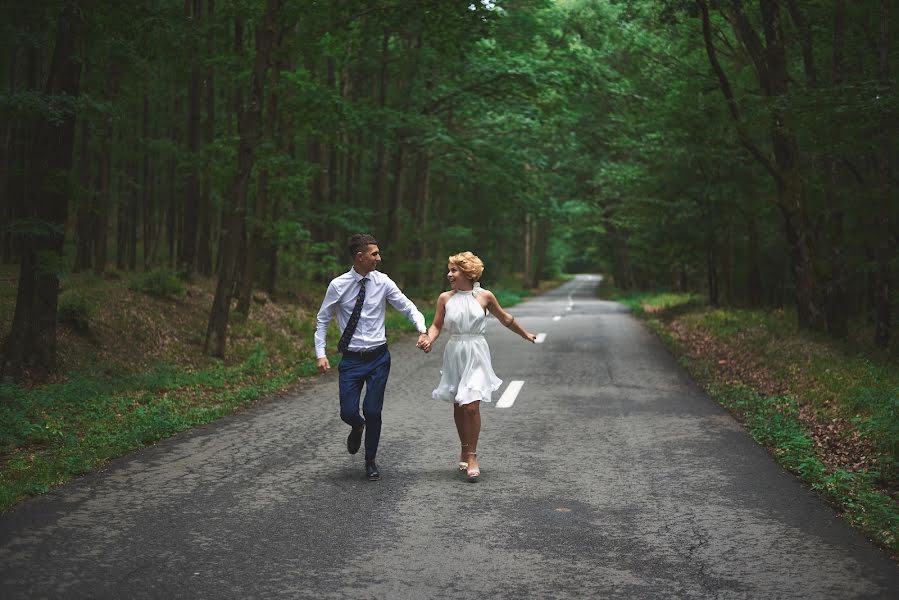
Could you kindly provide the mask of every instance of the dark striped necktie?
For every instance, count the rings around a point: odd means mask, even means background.
[[[344,330],[338,343],[338,350],[342,353],[346,351],[358,325],[365,297],[365,285],[367,278],[360,279],[360,289],[352,313],[345,329]]]

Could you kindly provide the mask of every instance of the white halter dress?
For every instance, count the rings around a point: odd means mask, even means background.
[[[433,398],[464,405],[476,401],[490,402],[492,392],[497,390],[502,384],[502,380],[497,377],[492,368],[490,351],[484,335],[486,328],[486,313],[475,297],[481,290],[480,285],[476,282],[472,291],[456,291],[448,300],[445,306],[444,331],[450,335],[444,350],[441,378],[437,388],[432,391]]]

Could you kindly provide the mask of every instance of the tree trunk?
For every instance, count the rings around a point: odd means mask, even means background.
[[[430,178],[430,157],[427,149],[423,148],[419,152],[416,162],[415,203],[415,225],[414,256],[416,260],[416,274],[415,283],[424,286],[430,278],[429,265],[426,257],[429,244],[428,228],[429,220]]]
[[[387,150],[383,133],[378,135],[375,153],[374,178],[372,186],[374,197],[374,204],[377,208],[377,215],[382,220],[378,224],[383,232],[387,229],[389,220],[385,218],[388,213],[388,206],[389,154]],[[389,47],[390,33],[385,30],[382,35],[379,68],[377,80],[377,89],[378,107],[383,110],[387,104],[388,70]]]
[[[15,218],[12,208],[13,204],[6,195],[9,189],[8,184],[12,177],[14,149],[16,136],[14,135],[17,125],[5,120],[0,126],[0,165],[4,166],[0,170],[0,221],[7,224],[12,223]],[[6,227],[0,227],[0,263],[12,262],[12,234]],[[18,50],[16,45],[11,44],[9,50],[9,76],[6,87],[7,91],[13,95],[16,91],[16,69]]]
[[[140,203],[140,198],[136,183],[138,179],[138,168],[136,162],[132,162],[131,171],[131,179],[132,183],[130,192],[128,195],[130,199],[128,218],[127,223],[128,227],[127,234],[127,246],[128,258],[127,265],[130,271],[136,270],[138,231],[138,219]]]
[[[207,168],[203,182],[199,210],[200,217],[197,247],[197,271],[206,277],[213,273],[212,241],[212,227],[214,220],[214,212],[212,202],[212,185],[211,176]],[[210,64],[207,68],[206,74],[205,97],[206,105],[205,142],[207,146],[211,146],[215,140],[215,102],[214,67]],[[207,57],[215,56],[215,26],[210,26],[207,41]],[[212,25],[214,17],[215,0],[208,0],[206,20]]]
[[[4,223],[12,223],[25,214],[27,187],[25,176],[31,141],[30,136],[32,130],[30,124],[21,122],[11,122],[4,119],[7,124],[4,143],[5,149],[0,171],[6,176],[0,185],[0,205],[2,209],[0,219]],[[9,227],[0,227],[0,241],[2,241],[2,262],[12,264],[19,256],[19,246],[15,232]],[[35,91],[38,85],[36,77],[37,65],[36,52],[29,51],[24,69],[27,74],[28,81],[22,87]],[[13,44],[10,69],[9,92],[17,91],[18,48]]]
[[[824,295],[825,321],[828,333],[838,338],[845,339],[848,335],[848,299],[846,289],[845,259],[842,252],[843,236],[843,212],[838,210],[828,216],[828,235],[831,248],[830,255],[830,272]]]
[[[94,221],[95,212],[93,208],[90,162],[90,123],[86,120],[81,123],[81,145],[79,154],[78,169],[81,179],[76,204],[75,231],[76,253],[73,271],[80,272],[91,268],[93,259]]]
[[[246,254],[240,279],[238,296],[237,311],[245,316],[249,315],[252,292],[259,252],[262,239],[262,232],[267,222],[269,198],[269,169],[265,167],[260,170],[257,185],[257,190],[254,216],[248,224],[248,238],[246,248]],[[276,63],[271,81],[272,89],[268,96],[268,105],[264,114],[263,139],[273,141],[275,128],[278,116],[278,89],[280,73]],[[278,37],[279,44],[284,33],[283,28]]]
[[[896,195],[893,185],[895,181],[893,157],[894,145],[890,139],[896,128],[887,121],[881,129],[882,140],[880,144],[882,155],[880,162],[880,174],[883,192],[884,208],[878,218],[881,235],[876,253],[878,273],[875,289],[876,314],[875,327],[875,345],[884,348],[889,348],[891,325],[891,301],[893,282],[892,265],[895,261],[897,246],[896,221],[899,217],[895,201]],[[890,38],[888,33],[890,0],[881,0],[880,13],[880,28],[878,44],[879,70],[879,77],[881,84],[886,90],[890,90],[889,45]],[[892,120],[893,115],[886,118]]]
[[[178,258],[178,271],[184,277],[191,279],[196,271],[196,254],[199,220],[200,185],[198,164],[200,144],[201,97],[202,87],[202,71],[200,60],[199,34],[202,30],[202,0],[185,0],[185,17],[192,25],[193,34],[189,36],[190,43],[187,49],[191,66],[187,84],[187,111],[186,130],[187,154],[186,158],[187,166],[186,180],[182,192],[181,210],[182,224]]]
[[[111,148],[110,133],[108,128],[101,143],[100,152],[98,159],[98,188],[95,209],[95,227],[93,232],[94,246],[93,267],[95,274],[102,275],[106,269],[108,250],[109,211],[111,203]]]
[[[848,335],[848,303],[846,261],[843,252],[844,216],[842,206],[841,187],[837,156],[832,156],[827,162],[827,174],[830,184],[825,193],[827,207],[826,224],[826,231],[829,253],[829,262],[830,269],[824,292],[824,303],[825,321],[828,332],[838,338],[845,339]],[[843,82],[843,53],[846,25],[846,9],[844,0],[836,0],[834,10],[834,31],[832,73],[832,81],[835,86],[840,86]],[[806,64],[811,62],[811,42],[803,42],[803,53]],[[795,0],[790,0],[790,9],[795,21],[799,12]]]
[[[891,299],[892,279],[888,260],[878,260],[878,271],[875,292],[876,311],[875,315],[875,333],[874,340],[876,345],[882,348],[888,348],[890,340],[891,320]]]
[[[797,307],[798,323],[800,328],[815,328],[821,325],[821,312],[815,295],[816,287],[814,264],[814,253],[809,234],[802,191],[798,147],[795,134],[788,124],[787,117],[776,101],[770,115],[769,128],[775,161],[779,175],[777,179],[777,198],[787,229],[787,238],[791,248],[791,256]],[[761,0],[762,23],[767,44],[765,51],[768,79],[762,85],[768,90],[768,95],[776,99],[787,93],[789,79],[779,6],[776,0]]]
[[[35,374],[46,373],[54,368],[56,356],[56,323],[59,286],[58,274],[61,267],[65,228],[68,210],[67,183],[72,168],[76,114],[65,109],[57,119],[38,121],[31,159],[30,217],[42,225],[39,232],[33,229],[24,239],[15,310],[10,332],[4,343],[0,374],[5,379],[18,379],[27,371]],[[77,1],[65,3],[61,16],[45,92],[49,96],[78,97],[81,77],[81,63],[78,51],[82,25],[83,9]]]
[[[532,284],[533,289],[539,288],[541,281],[546,278],[545,267],[545,260],[548,241],[549,223],[547,219],[543,218],[538,220],[536,224],[534,251],[534,274]]]
[[[395,246],[399,239],[401,226],[401,214],[403,203],[404,188],[403,183],[404,176],[405,150],[403,142],[399,141],[397,146],[393,162],[393,178],[389,200],[386,237],[387,244],[391,247]]]
[[[733,274],[734,266],[734,243],[730,223],[726,223],[724,234],[723,250],[721,260],[721,270],[719,278],[721,290],[721,296],[722,300],[725,305],[732,305],[734,302],[734,279]]]
[[[775,202],[783,216],[787,242],[790,248],[790,258],[799,328],[811,328],[820,325],[821,312],[815,294],[814,252],[809,235],[802,192],[797,140],[781,106],[780,98],[787,93],[789,78],[778,0],[760,0],[763,30],[766,44],[762,44],[740,3],[734,3],[730,20],[735,33],[753,62],[762,93],[772,99],[769,117],[769,133],[774,159],[755,145],[743,122],[739,107],[729,82],[718,60],[713,41],[707,3],[703,0],[695,0],[702,13],[703,33],[708,57],[726,100],[740,140],[744,146],[772,176],[776,184],[777,194]]]
[[[523,279],[522,284],[524,288],[528,289],[533,287],[533,254],[534,238],[533,233],[534,229],[533,224],[534,219],[529,209],[525,214],[524,231],[524,249],[522,269],[523,275]]]
[[[748,296],[750,307],[759,307],[762,303],[762,284],[760,258],[761,254],[759,246],[757,227],[756,221],[754,217],[750,217],[747,222],[748,234],[748,263],[749,261],[747,276]]]
[[[177,231],[177,209],[175,198],[177,191],[176,181],[177,173],[177,160],[174,156],[169,161],[168,185],[165,201],[165,230],[167,245],[169,267],[174,269],[175,265],[177,243],[176,239]],[[173,119],[172,124],[171,138],[173,146],[177,147],[181,140],[180,130]],[[174,115],[182,114],[180,103],[176,97],[173,110]]]
[[[716,307],[720,305],[719,292],[719,286],[716,259],[716,243],[713,235],[708,235],[706,239],[706,256],[707,278],[709,302],[711,306]]]
[[[601,216],[602,222],[607,232],[612,256],[612,273],[615,285],[623,290],[636,289],[636,282],[629,255],[626,239],[615,223],[612,214],[613,208],[606,208]]]
[[[142,124],[141,123],[142,138],[141,199],[141,203],[143,234],[142,238],[143,246],[143,266],[146,270],[151,263],[152,248],[154,247],[154,234],[153,217],[154,211],[152,210],[150,188],[151,182],[150,159],[150,152],[148,146],[148,142],[150,134],[149,121],[149,97],[146,92],[143,97]]]
[[[235,276],[235,259],[240,245],[248,190],[256,146],[261,136],[261,116],[266,74],[275,40],[275,18],[280,9],[282,0],[267,0],[266,11],[262,22],[256,27],[256,50],[248,99],[245,107],[239,101],[237,109],[239,138],[237,172],[230,196],[227,219],[223,226],[222,257],[213,304],[210,314],[205,343],[205,353],[218,357],[224,357],[228,320]],[[235,28],[235,48],[238,54],[242,54],[243,42],[242,24],[238,21]]]
[[[6,216],[5,223],[13,223],[29,214],[29,198],[32,193],[28,179],[29,162],[35,141],[34,134],[38,125],[37,117],[24,121],[18,121],[12,124],[10,130],[10,163],[1,163],[10,170],[5,188],[0,188],[6,196],[3,200]],[[25,53],[23,85],[16,86],[18,79],[15,71],[16,59],[10,74],[10,90],[23,89],[37,93],[45,82],[42,72],[43,59],[41,49],[30,46]],[[3,241],[3,263],[11,263],[21,259],[21,243],[18,233],[11,227],[1,227],[0,231]]]
[[[265,255],[266,267],[263,287],[270,296],[274,296],[278,278],[278,245],[272,235],[266,235],[264,239],[265,243]],[[273,223],[277,223],[280,219],[281,203],[277,196],[272,203],[272,213],[271,218]]]
[[[384,232],[386,242],[386,233],[390,228],[389,207],[390,152],[388,150],[383,136],[379,135],[377,139],[373,169],[372,191],[374,196],[372,205],[376,208],[375,220],[373,225],[376,230]]]
[[[279,241],[275,227],[266,227],[264,239],[266,272],[265,276],[264,287],[271,297],[275,294],[279,273]],[[278,123],[274,130],[276,148],[292,162],[296,157],[296,148],[294,138],[294,111],[278,111]],[[278,194],[273,197],[272,206],[271,224],[276,224],[281,220],[282,203],[288,206],[289,200]],[[286,59],[282,65],[279,61],[278,68],[280,72],[295,72],[296,66],[294,59]],[[285,166],[279,166],[276,176],[282,178],[287,175]],[[293,95],[290,85],[283,91],[288,102]],[[297,29],[297,23],[293,23],[293,32]]]
[[[119,200],[116,204],[115,223],[115,244],[116,248],[115,257],[116,270],[124,270],[127,262],[127,221],[129,210],[128,204],[130,203],[128,195],[122,194],[121,184],[117,194]],[[128,168],[126,163],[125,168]]]
[[[309,228],[311,236],[314,241],[321,241],[327,239],[327,232],[320,212],[325,204],[325,175],[322,163],[322,145],[320,140],[314,139],[307,144],[307,160],[309,164],[313,165],[314,171],[310,180],[309,208],[310,212]]]
[[[116,221],[116,269],[121,270],[127,269],[132,262],[134,238],[134,213],[136,205],[136,187],[135,162],[130,159],[123,162],[117,181],[118,181]]]

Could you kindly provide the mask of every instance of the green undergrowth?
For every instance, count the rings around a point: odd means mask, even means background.
[[[270,372],[268,352],[260,345],[242,363],[230,366],[219,365],[202,371],[188,371],[177,366],[159,364],[149,371],[119,379],[112,379],[89,372],[76,374],[66,382],[28,389],[12,385],[0,385],[0,444],[5,450],[0,479],[0,508],[6,509],[28,496],[47,492],[54,486],[101,466],[109,460],[185,430],[217,419],[287,387],[299,378],[316,373],[316,363],[308,358],[285,370]]]
[[[899,503],[893,494],[899,485],[899,372],[895,360],[872,348],[861,347],[858,342],[837,342],[819,334],[799,332],[790,311],[710,308],[704,305],[701,297],[687,294],[626,294],[610,289],[605,296],[626,303],[650,326],[714,400],[731,410],[755,440],[767,447],[777,461],[837,507],[846,520],[894,554],[899,556]],[[832,436],[858,435],[873,456],[862,456],[859,469],[828,468],[799,410],[811,409],[821,423],[846,422],[850,431],[835,429]],[[685,330],[699,334],[703,340],[715,340],[717,352],[727,352],[725,361],[704,343],[691,342],[682,335]],[[750,383],[739,380],[745,365],[751,365]],[[740,363],[727,371],[721,362]],[[766,393],[764,389],[780,389],[785,393]]]
[[[605,296],[609,299],[615,300],[630,307],[636,313],[642,316],[654,315],[664,311],[669,314],[673,311],[682,312],[702,304],[703,298],[697,294],[664,292],[660,293],[644,292],[625,294],[617,291]]]

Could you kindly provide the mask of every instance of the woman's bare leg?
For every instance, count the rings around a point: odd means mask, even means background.
[[[465,427],[465,420],[463,407],[461,405],[454,403],[453,406],[453,412],[454,420],[460,442],[461,448],[459,462],[460,469],[467,467],[468,456],[468,445]]]
[[[464,416],[464,429],[468,445],[467,449],[468,453],[468,470],[471,471],[475,470],[479,471],[479,464],[476,453],[481,425],[481,418],[479,409],[480,405],[480,401],[476,401],[463,406]]]

